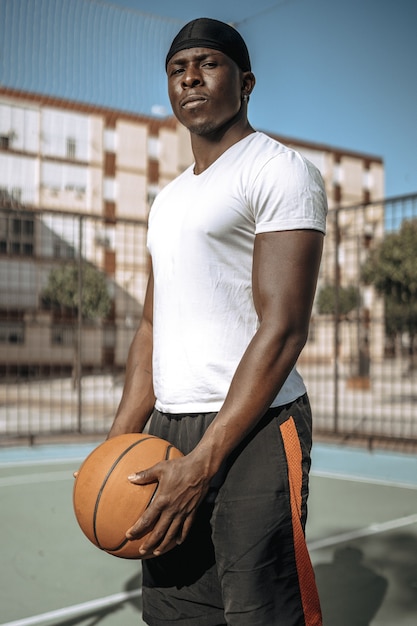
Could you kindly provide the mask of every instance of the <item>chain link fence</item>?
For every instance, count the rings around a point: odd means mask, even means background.
[[[104,435],[109,428],[121,396],[127,352],[140,318],[148,271],[145,222],[53,211],[29,210],[10,197],[2,197],[0,206],[0,438],[4,444],[21,437],[32,439],[67,434]],[[415,333],[417,329],[416,291],[417,277],[416,248],[417,194],[349,207],[338,207],[330,211],[322,265],[308,342],[299,360],[299,368],[308,385],[317,434],[345,439],[360,437],[373,442],[417,442],[417,373]]]
[[[300,360],[299,367],[307,383],[314,412],[316,432],[343,440],[362,438],[370,444],[417,443],[417,372],[415,335],[417,331],[417,262],[415,256],[417,245],[417,195],[412,195],[348,207],[339,207],[330,211],[323,261],[309,340]]]

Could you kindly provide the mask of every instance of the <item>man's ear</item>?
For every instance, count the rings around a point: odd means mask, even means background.
[[[256,80],[254,75],[251,71],[247,71],[242,73],[242,97],[244,96],[249,97],[249,96],[252,92],[255,86]]]

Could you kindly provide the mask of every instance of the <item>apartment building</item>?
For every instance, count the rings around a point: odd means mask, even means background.
[[[277,135],[271,135],[287,145],[295,148],[317,166],[323,176],[329,205],[329,214],[321,269],[317,291],[326,286],[357,289],[358,295],[358,308],[348,316],[342,316],[337,332],[329,316],[317,316],[313,310],[310,338],[302,355],[302,361],[329,362],[336,358],[352,364],[352,378],[357,378],[353,372],[363,369],[358,360],[365,361],[364,371],[369,370],[369,361],[382,359],[384,350],[384,334],[383,301],[377,295],[373,287],[360,284],[360,268],[372,246],[384,237],[384,164],[382,158],[368,154]],[[334,347],[335,341],[339,344],[337,358]],[[335,331],[340,336],[335,339]]]
[[[121,319],[133,327],[139,317],[145,289],[148,265],[145,243],[148,212],[155,194],[191,162],[191,152],[186,132],[171,118],[159,119],[0,88],[0,186],[1,208],[0,247],[0,354],[18,366],[36,367],[40,360],[51,367],[73,359],[73,320],[61,321],[62,333],[39,323],[48,313],[42,310],[41,294],[52,268],[67,261],[75,261],[81,249],[82,257],[106,274],[114,301],[106,335],[102,337],[103,329],[93,328],[83,333],[83,348],[91,364],[121,362],[125,359],[127,339],[118,338],[111,326]]]
[[[172,118],[149,117],[0,87],[0,362],[16,363],[16,368],[42,363],[49,367],[73,360],[73,319],[57,319],[42,306],[41,295],[51,269],[66,260],[73,261],[80,256],[104,273],[109,282],[113,304],[106,324],[92,325],[83,331],[82,347],[91,366],[123,364],[144,295],[148,265],[145,243],[148,212],[156,193],[193,161],[187,132]],[[383,237],[383,206],[366,203],[384,197],[384,170],[382,158],[275,135],[270,135],[297,149],[318,166],[324,178],[330,207],[364,204],[364,211],[341,211],[336,221],[331,213],[320,281],[322,285],[335,282],[335,247],[337,243],[338,280],[345,285],[357,282],[357,267],[352,261],[352,255],[365,254],[369,239]],[[328,345],[323,340],[329,329],[315,324],[316,345]],[[371,290],[365,297],[367,307],[372,306],[374,296]],[[322,347],[322,359],[330,357]],[[130,327],[129,333],[118,331]]]

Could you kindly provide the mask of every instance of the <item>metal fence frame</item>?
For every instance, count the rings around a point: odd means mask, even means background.
[[[139,320],[146,282],[148,262],[145,245],[146,225],[143,221],[117,219],[110,223],[101,216],[30,209],[14,204],[0,208],[1,230],[0,259],[2,290],[0,300],[0,439],[4,444],[21,437],[32,439],[77,433],[101,435],[107,432],[121,396],[124,366],[128,348]],[[310,337],[299,362],[299,368],[307,383],[315,417],[315,429],[318,434],[346,439],[360,437],[370,441],[417,443],[417,395],[414,391],[417,372],[407,370],[407,355],[401,351],[388,356],[385,344],[383,301],[375,292],[360,283],[360,269],[365,257],[389,233],[397,230],[404,219],[417,219],[417,194],[331,209],[318,291],[326,284],[333,284],[335,309],[331,315],[319,315],[315,306]],[[113,304],[104,320],[85,320],[80,307],[67,311],[45,308],[42,293],[52,267],[70,263],[79,268],[78,276],[82,277],[81,267],[86,261],[106,276]],[[339,312],[340,289],[353,283],[363,292],[357,310],[344,317]],[[51,345],[52,327],[71,329],[76,339],[74,350],[77,362],[72,361],[70,346]],[[370,352],[364,361],[361,355],[360,341],[364,330],[372,338]],[[26,240],[19,230],[18,220],[33,221],[34,227],[26,226]],[[80,279],[77,289],[78,302],[82,300],[83,285]]]

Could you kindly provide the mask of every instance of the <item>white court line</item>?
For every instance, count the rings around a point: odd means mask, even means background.
[[[0,461],[0,469],[5,468],[16,467],[20,467],[42,465],[55,465],[71,463],[81,463],[86,458],[88,454],[91,450],[86,450],[85,454],[77,456],[71,457],[62,457],[58,458],[54,457],[43,459],[32,459],[18,460]]]
[[[400,481],[391,480],[375,478],[375,477],[358,476],[350,474],[342,474],[340,473],[334,474],[328,471],[314,470],[310,470],[310,476],[322,478],[327,478],[346,481],[349,482],[356,482],[380,485],[382,486],[395,487],[407,489],[417,490],[417,484],[400,482]]]
[[[0,626],[35,626],[57,618],[67,618],[88,613],[95,609],[99,609],[116,604],[141,595],[141,589],[132,591],[118,593],[110,596],[71,606],[30,617],[0,624]],[[360,538],[417,523],[417,514],[413,514],[405,517],[396,519],[381,523],[376,523],[364,528],[344,533],[331,537],[311,542],[309,542],[309,550],[312,551],[325,547],[329,547],[355,539]]]
[[[366,527],[346,532],[335,536],[317,540],[308,543],[309,550],[312,551],[320,549],[325,547],[329,547],[356,539],[373,535],[417,523],[417,514],[411,514],[411,515],[380,523],[374,523]]]
[[[53,619],[62,618],[66,619],[71,617],[88,613],[96,609],[101,609],[107,606],[111,606],[141,595],[141,590],[135,590],[127,592],[122,592],[106,597],[59,609],[38,615],[0,624],[0,626],[31,626],[38,625]]]
[[[0,487],[23,485],[29,483],[35,483],[52,482],[68,479],[73,479],[72,470],[61,470],[53,472],[47,472],[31,474],[23,474],[14,476],[0,477]],[[311,471],[310,475],[321,478],[328,478],[350,482],[357,482],[408,489],[417,490],[417,484],[412,484],[373,478],[356,476],[341,474],[333,474],[329,472],[321,471]],[[79,467],[80,459],[74,461],[74,471]],[[27,464],[32,466],[32,463]],[[14,464],[9,466],[16,466]]]
[[[0,477],[0,487],[4,487],[21,485],[37,483],[38,484],[46,482],[52,482],[73,479],[72,471],[68,470],[66,471],[61,471],[40,473],[19,475],[4,477]]]

